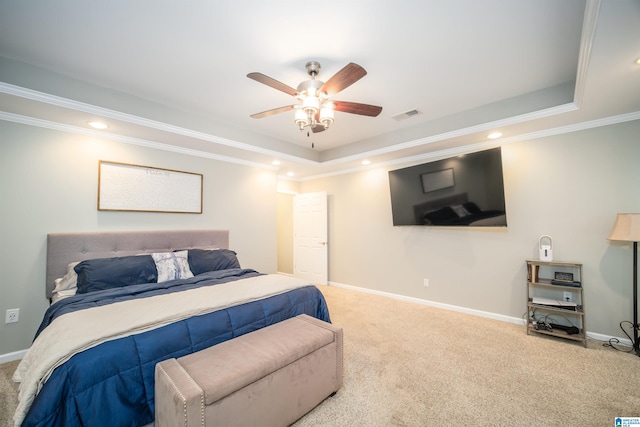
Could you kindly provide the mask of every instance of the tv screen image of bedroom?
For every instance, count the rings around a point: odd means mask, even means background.
[[[501,147],[390,171],[389,178],[393,223],[394,227],[403,225],[464,227],[475,226],[503,227],[507,225]]]

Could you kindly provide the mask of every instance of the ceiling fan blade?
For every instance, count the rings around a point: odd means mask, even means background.
[[[297,91],[289,86],[276,80],[261,73],[257,72],[253,72],[248,74],[247,73],[247,77],[256,81],[262,83],[275,89],[279,90],[292,96],[297,96]]]
[[[378,116],[382,110],[382,107],[373,105],[350,102],[340,101],[332,101],[335,107],[335,111],[374,117]]]
[[[290,106],[285,106],[265,111],[259,113],[253,114],[250,117],[257,119],[267,117],[284,112],[294,109],[294,105],[288,105]]]
[[[354,63],[349,63],[334,75],[322,86],[321,91],[325,92],[330,96],[334,95],[348,87],[363,77],[367,74],[366,70],[359,65]]]

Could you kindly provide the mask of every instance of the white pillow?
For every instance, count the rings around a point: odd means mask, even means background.
[[[188,261],[188,250],[182,251],[158,253],[152,253],[151,255],[156,265],[158,276],[157,282],[159,283],[171,280],[190,278],[194,276],[190,269]]]
[[[464,206],[459,204],[460,205],[452,205],[451,207],[458,216],[459,217],[464,217],[470,215],[470,211],[469,213]]]
[[[54,289],[52,292],[52,303],[64,298],[75,295],[77,291],[77,275],[74,268],[80,262],[73,262],[68,264],[66,276],[54,280]]]
[[[69,289],[63,290],[56,292],[53,293],[51,299],[51,304],[53,304],[59,301],[68,297],[75,296],[76,294],[77,288],[72,288],[74,289]]]

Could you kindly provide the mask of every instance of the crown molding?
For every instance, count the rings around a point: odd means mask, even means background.
[[[426,137],[391,145],[381,148],[325,161],[317,161],[232,140],[207,133],[193,130],[89,104],[65,98],[6,83],[0,81],[0,92],[19,97],[56,106],[116,120],[174,134],[223,145],[241,150],[269,156],[296,163],[317,167],[338,165],[360,160],[364,158],[391,153],[437,142],[445,139],[461,137],[477,132],[483,132],[498,127],[502,127],[527,121],[564,113],[577,109],[576,105],[571,103],[532,112],[463,128]]]
[[[315,161],[244,143],[203,132],[193,130],[129,114],[62,97],[41,92],[3,82],[0,82],[0,93],[2,93],[77,111],[141,126],[182,136],[193,138],[242,150],[307,164],[318,165],[319,163]]]
[[[570,125],[537,131],[506,138],[502,138],[495,141],[484,141],[459,147],[395,159],[370,165],[345,169],[328,173],[311,176],[300,179],[301,182],[330,177],[350,173],[359,172],[364,170],[382,166],[386,167],[428,161],[433,161],[448,157],[466,154],[503,145],[548,137],[617,124],[636,120],[640,120],[640,111],[636,112],[578,123]]]
[[[574,102],[577,106],[581,106],[585,90],[588,70],[588,66],[590,62],[593,44],[595,38],[598,18],[600,13],[600,8],[601,0],[586,0],[585,10],[580,45],[575,89],[574,94]]]
[[[192,130],[56,96],[9,84],[0,81],[0,92],[40,102],[143,126],[171,133],[206,141],[314,167],[334,166],[426,145],[451,138],[455,138],[506,126],[578,110],[578,104],[574,102],[511,117],[438,134],[327,161],[316,161],[223,138],[206,133]],[[123,135],[119,135],[6,112],[0,112],[0,119],[49,129],[109,139],[114,141],[227,162],[271,170],[280,169],[269,164],[250,161],[237,157],[226,156]],[[379,166],[387,166],[404,164],[472,152],[493,145],[500,145],[572,132],[634,120],[640,119],[640,112],[625,114],[538,131],[502,139],[497,142],[480,142],[462,147],[400,158],[375,164]],[[293,181],[305,181],[361,171],[374,166],[349,167],[328,173],[323,173],[301,178],[292,178]],[[599,9],[599,0],[589,0],[588,7]]]
[[[508,118],[484,123],[434,135],[381,148],[322,162],[323,165],[333,165],[360,160],[379,155],[388,154],[397,151],[414,148],[420,146],[426,145],[448,139],[456,138],[480,132],[485,132],[494,129],[556,115],[577,110],[577,106],[573,103],[569,103]]]
[[[102,138],[117,142],[145,147],[160,150],[172,152],[237,164],[264,169],[273,170],[278,170],[278,168],[272,165],[249,161],[234,157],[219,155],[199,150],[190,149],[143,139],[100,131],[64,124],[6,112],[0,112],[0,120],[18,123],[53,130],[72,133],[82,135]]]

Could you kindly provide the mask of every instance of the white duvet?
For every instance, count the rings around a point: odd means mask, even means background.
[[[270,274],[240,280],[228,283],[210,286],[164,295],[116,303],[65,314],[55,319],[36,339],[20,363],[12,379],[20,383],[18,407],[14,416],[15,425],[20,426],[39,390],[55,369],[76,354],[106,341],[155,329],[186,318],[265,298],[310,285],[310,283],[289,276]]]

